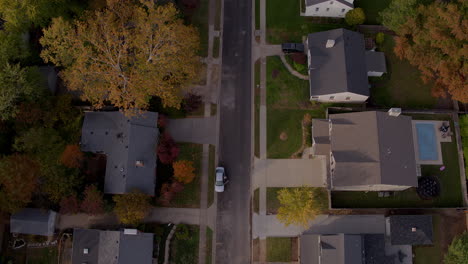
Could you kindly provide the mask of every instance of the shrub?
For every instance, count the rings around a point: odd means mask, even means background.
[[[130,225],[135,226],[139,224],[150,211],[151,207],[149,200],[149,196],[140,192],[135,190],[130,193],[119,195],[114,195],[113,199],[116,204],[114,208],[114,212],[118,217],[120,222],[126,225]]]
[[[161,190],[161,195],[159,200],[162,205],[168,206],[174,197],[176,193],[180,192],[184,189],[184,185],[179,182],[175,181],[171,184],[166,183],[162,185]]]
[[[295,53],[291,54],[291,59],[295,62],[299,64],[306,64],[307,62],[307,58],[306,54],[302,53]]]
[[[182,240],[188,240],[190,237],[190,231],[188,226],[184,224],[179,224],[177,227],[175,235],[177,239]]]
[[[63,215],[70,214],[75,214],[79,213],[80,209],[79,202],[75,195],[70,195],[72,196],[62,198],[62,199],[60,202],[60,214],[65,214]]]
[[[182,104],[185,111],[189,112],[193,112],[197,110],[201,107],[202,103],[202,97],[199,95],[188,93],[183,100],[183,102]]]
[[[157,149],[157,154],[160,161],[165,164],[170,164],[175,161],[178,156],[180,150],[179,148],[170,135],[166,132],[164,132],[161,136]]]
[[[60,158],[60,162],[65,166],[69,168],[80,168],[84,159],[84,153],[79,149],[81,148],[77,145],[67,145],[65,149],[62,153]]]
[[[295,62],[294,60],[293,62],[293,66],[297,72],[298,71],[299,73],[303,73],[301,72],[305,71],[306,67],[304,64],[300,64]]]
[[[454,239],[448,249],[447,253],[444,258],[444,264],[455,264],[468,263],[468,233],[465,232]]]
[[[83,212],[90,215],[95,215],[104,213],[104,205],[103,194],[99,191],[95,185],[89,185],[91,186],[87,186],[84,192],[84,198],[82,202],[80,207]]]
[[[375,40],[378,45],[380,45],[384,42],[385,38],[385,34],[381,32],[378,32],[376,35],[376,36]]]
[[[158,117],[158,128],[164,128],[166,127],[168,123],[168,119],[166,115],[160,114]]]
[[[194,174],[195,169],[192,161],[180,160],[182,161],[177,161],[173,163],[174,174],[174,178],[178,181],[185,184],[192,182],[195,177],[195,172]]]
[[[362,8],[354,8],[354,9],[347,12],[345,16],[345,20],[347,24],[352,26],[362,24],[364,23],[366,18],[365,15],[365,14]]]

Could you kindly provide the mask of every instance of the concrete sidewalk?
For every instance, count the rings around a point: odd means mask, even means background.
[[[308,229],[304,227],[292,225],[286,227],[286,226],[277,219],[276,215],[260,215],[254,212],[252,219],[252,238],[254,239],[256,238],[265,239],[268,237],[294,237],[298,236]]]

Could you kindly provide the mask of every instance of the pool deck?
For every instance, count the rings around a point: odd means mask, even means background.
[[[447,131],[448,136],[443,137],[443,133],[439,131],[439,126],[440,128],[445,121],[441,121],[433,120],[435,121],[427,120],[412,120],[412,125],[413,141],[415,152],[416,163],[422,165],[443,165],[443,159],[441,149],[441,142],[452,142],[451,133],[452,135],[452,130],[450,127],[448,133]],[[433,124],[434,126],[436,138],[438,143],[436,147],[437,147],[438,159],[436,160],[419,160],[420,155],[419,154],[418,139],[417,130],[415,125],[419,123]]]

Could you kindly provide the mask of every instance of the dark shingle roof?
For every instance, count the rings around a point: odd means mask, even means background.
[[[159,132],[157,126],[158,114],[153,112],[146,112],[141,115],[128,118],[119,112],[88,112],[85,115],[82,131],[81,146],[82,151],[88,151],[98,153],[105,153],[107,157],[106,171],[104,191],[106,193],[120,194],[129,192],[133,189],[138,189],[143,192],[150,195],[154,195],[154,191],[156,174],[156,148],[158,141]],[[141,161],[144,165],[140,166],[136,165],[137,161]]]
[[[331,139],[331,149],[336,163],[332,178],[332,186],[348,186],[382,184],[408,186],[417,186],[416,165],[413,141],[411,117],[403,116],[393,117],[384,112],[369,111],[329,115],[332,122]]]
[[[384,52],[366,51],[366,53],[365,51],[367,71],[370,72],[370,71],[377,72],[383,72],[383,73],[387,72],[385,57]]]
[[[30,208],[26,208],[12,215],[10,219],[10,229],[11,233],[27,234],[48,236],[52,236],[54,233],[57,214],[56,212],[49,210],[48,211],[40,209]]]
[[[391,241],[392,245],[429,245],[433,243],[433,234],[432,215],[395,215],[389,217],[390,221],[390,229]],[[413,232],[413,227],[415,229]]]
[[[310,6],[318,4],[325,2],[330,2],[330,0],[306,0],[306,6]],[[349,7],[354,8],[354,7],[353,3],[351,3],[345,0],[335,0],[333,1],[341,3]]]
[[[306,234],[335,234],[339,233],[352,234],[380,234],[385,233],[385,217],[382,215],[326,215],[318,217],[311,222],[311,227],[303,233]]]
[[[393,256],[385,256],[385,239],[384,234],[367,234],[363,236],[365,255],[365,264],[395,264],[395,260]]]
[[[310,96],[331,94],[345,92],[349,92],[367,96],[369,95],[368,79],[365,58],[364,40],[363,36],[359,33],[340,28],[338,29],[314,33],[308,35],[308,47],[310,54],[310,66],[309,70],[310,88]],[[326,48],[326,44],[328,40],[335,40],[334,46],[330,48]]]
[[[104,231],[89,229],[74,229],[73,241],[72,264],[79,264],[85,263],[90,264],[111,263],[120,264],[132,264],[136,263],[141,264],[152,264],[153,246],[153,234],[147,233],[140,233],[133,235],[124,234],[124,231]],[[88,249],[88,254],[84,254],[84,248]]]

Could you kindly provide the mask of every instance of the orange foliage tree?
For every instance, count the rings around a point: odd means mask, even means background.
[[[78,145],[67,145],[60,158],[60,162],[65,166],[69,168],[80,168],[84,158],[84,154],[83,153],[80,149]]]
[[[423,81],[426,82],[432,81],[435,83],[433,90],[433,95],[443,97],[448,93],[455,99],[462,102],[468,102],[468,84],[467,80],[468,68],[466,64],[468,53],[468,21],[466,18],[466,11],[468,8],[468,1],[458,0],[447,3],[441,1],[437,1],[429,5],[420,5],[417,10],[417,14],[407,18],[406,23],[400,26],[397,32],[396,45],[394,49],[395,53],[398,57],[407,59],[412,65],[417,66],[421,72]]]
[[[187,184],[193,181],[195,177],[195,172],[194,174],[195,169],[192,161],[180,160],[182,161],[177,161],[173,163],[174,177],[176,180],[182,183]]]

